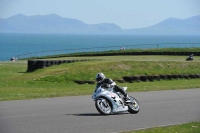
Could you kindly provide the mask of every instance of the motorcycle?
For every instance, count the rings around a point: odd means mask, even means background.
[[[113,87],[106,88],[102,86],[101,86],[93,93],[92,98],[95,102],[95,106],[99,113],[103,115],[108,115],[116,113],[125,112],[127,111],[132,114],[136,114],[138,113],[140,109],[138,101],[133,97],[131,96],[129,96],[130,98],[131,99],[126,102],[124,99],[124,96],[119,92],[115,92],[113,88]],[[128,89],[126,88],[128,87],[123,87],[124,90]]]
[[[186,57],[186,61],[193,61],[193,54],[191,54],[187,59]]]

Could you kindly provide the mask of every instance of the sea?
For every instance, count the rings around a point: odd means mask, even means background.
[[[28,57],[52,55],[59,54],[63,54],[81,52],[95,52],[111,50],[141,49],[162,48],[172,47],[177,48],[200,47],[200,36],[192,35],[187,35],[189,36],[183,35],[118,35],[84,34],[36,34],[14,33],[0,33],[0,61],[9,61],[12,57],[19,59]]]

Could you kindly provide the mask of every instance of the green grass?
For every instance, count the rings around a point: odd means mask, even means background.
[[[66,54],[56,55],[52,55],[48,56],[40,57],[41,59],[50,58],[68,57],[79,56],[83,56],[88,55],[93,56],[95,54],[120,54],[132,52],[200,52],[200,48],[191,47],[191,46],[190,44],[190,48],[158,48],[142,49],[134,48],[134,49],[118,50],[100,51],[102,52],[82,52],[78,53]],[[33,58],[29,58],[29,59],[33,59],[38,57],[31,57]]]
[[[56,97],[78,95],[92,95],[95,85],[96,84],[91,85],[89,84],[79,85],[73,82],[76,80],[95,80],[96,73],[100,72],[104,72],[106,76],[111,78],[115,80],[118,79],[122,79],[123,76],[138,75],[147,75],[170,74],[200,74],[200,57],[195,57],[195,61],[189,62],[185,61],[185,56],[107,56],[105,57],[77,57],[59,58],[62,59],[93,59],[90,61],[82,62],[78,62],[53,66],[43,69],[36,70],[36,71],[27,73],[27,61],[5,62],[0,62],[0,101],[9,100],[31,99],[36,98]],[[129,92],[140,91],[168,90],[173,89],[181,89],[196,88],[200,88],[200,78],[196,79],[192,79],[188,80],[184,79],[176,80],[164,80],[151,82],[129,83],[118,83],[118,85],[123,86],[127,86]]]
[[[189,122],[191,123],[181,124],[171,126],[159,127],[150,128],[141,130],[140,130],[128,132],[122,132],[125,133],[199,133],[200,131],[200,122]]]
[[[49,74],[50,73],[54,73],[59,70],[59,74],[55,75],[56,74],[50,74],[47,76],[38,79],[38,80],[45,81],[52,81],[63,82],[77,80],[94,80],[94,78],[97,72],[102,72],[106,74],[106,76],[107,76],[113,79],[122,79],[123,76],[140,75],[149,75],[170,74],[193,74],[200,73],[200,57],[196,58],[194,62],[189,62],[185,61],[183,57],[179,56],[113,56],[111,57],[108,56],[104,57],[97,57],[98,60],[94,61],[84,62],[79,62],[70,64],[66,64],[59,67],[57,66],[48,69]],[[72,58],[75,59],[77,58]]]

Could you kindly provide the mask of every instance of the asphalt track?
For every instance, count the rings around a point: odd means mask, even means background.
[[[126,112],[125,113],[106,116],[99,115],[90,96],[77,96],[57,98],[38,99],[32,100],[24,100],[8,101],[0,102],[0,133],[114,133],[123,131],[127,131],[150,127],[161,126],[188,122],[195,121],[200,121],[200,89],[190,89],[186,90],[157,91],[147,92],[128,93],[133,96],[139,101],[141,109],[138,114],[130,114]]]

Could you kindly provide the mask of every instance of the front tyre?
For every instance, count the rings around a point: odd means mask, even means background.
[[[132,102],[128,104],[128,109],[129,107],[128,112],[132,114],[137,114],[139,111],[140,110],[139,103],[135,98],[131,97],[130,96],[131,101]]]
[[[112,110],[110,101],[105,98],[100,98],[95,100],[95,104],[96,108],[100,114],[104,115],[108,115],[112,113],[111,112]]]

